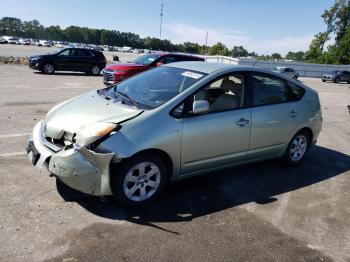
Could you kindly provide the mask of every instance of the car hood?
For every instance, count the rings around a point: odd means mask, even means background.
[[[108,65],[105,69],[106,71],[121,70],[128,70],[133,68],[134,69],[145,69],[151,67],[147,65],[143,65],[135,63],[115,63],[117,64],[112,64]]]
[[[30,59],[37,58],[41,58],[46,55],[32,55],[28,58]]]
[[[119,123],[135,117],[143,111],[126,105],[107,100],[98,94],[96,90],[82,95],[62,103],[56,106],[49,111],[44,120],[44,131],[46,136],[57,139],[61,138],[64,134],[68,134],[72,135],[80,130],[84,126],[90,123],[97,122],[104,122]]]

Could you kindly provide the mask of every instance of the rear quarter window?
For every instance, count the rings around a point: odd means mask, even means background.
[[[302,87],[288,81],[287,82],[287,86],[288,86],[290,90],[292,95],[291,96],[294,101],[299,100],[301,99],[305,92],[305,89]]]

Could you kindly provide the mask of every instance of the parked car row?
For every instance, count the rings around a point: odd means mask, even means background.
[[[42,40],[41,39],[25,38],[9,36],[0,36],[0,44],[8,44],[23,45],[27,45],[47,47],[51,47],[64,48],[71,47],[92,49],[98,51],[124,52],[129,52],[138,54],[143,53],[149,52],[150,50],[134,48],[125,46],[121,47],[117,46],[101,45],[93,44],[79,43],[75,43],[64,41]]]

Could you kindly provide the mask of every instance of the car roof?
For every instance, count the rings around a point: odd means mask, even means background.
[[[270,74],[272,72],[269,70],[267,70],[250,66],[237,65],[233,64],[217,63],[210,62],[192,61],[187,61],[183,62],[178,62],[167,64],[166,65],[166,66],[179,68],[196,71],[204,73],[209,74],[219,71],[233,70],[252,71],[256,71],[268,73]]]

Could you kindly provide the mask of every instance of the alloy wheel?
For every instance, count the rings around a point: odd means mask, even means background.
[[[44,72],[50,74],[54,72],[54,68],[52,64],[46,64],[45,66],[44,64],[43,70],[44,68]]]
[[[292,160],[296,162],[302,159],[307,149],[307,138],[303,135],[302,134],[296,137],[295,137],[290,148],[290,156]]]
[[[148,162],[141,162],[130,169],[125,177],[123,185],[123,189],[125,196],[129,199],[133,201],[143,201],[151,197],[158,189],[160,185],[161,177],[161,173],[158,167],[154,163]]]
[[[92,65],[91,72],[93,75],[98,75],[100,72],[100,70],[98,66],[94,65],[93,67]]]

